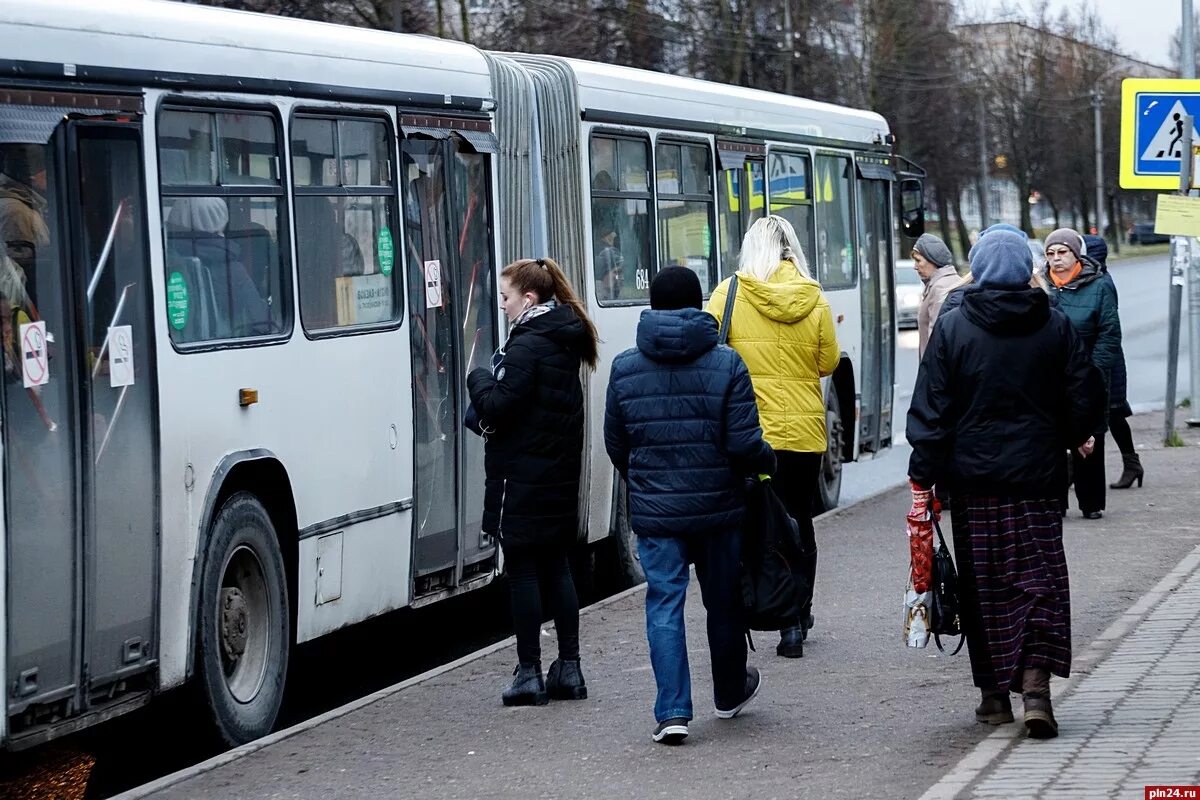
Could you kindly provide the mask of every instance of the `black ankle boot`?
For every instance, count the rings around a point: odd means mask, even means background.
[[[551,665],[548,671],[546,681],[546,688],[550,698],[558,700],[587,699],[587,688],[578,659],[572,660],[556,659]]]
[[[505,706],[546,705],[549,699],[539,663],[526,664],[522,663],[514,671],[514,678],[511,684],[502,694],[502,701]]]
[[[800,626],[795,626],[781,630],[781,639],[776,649],[778,655],[787,658],[803,658],[803,652],[804,632]]]
[[[1136,480],[1139,488],[1143,486],[1144,471],[1137,453],[1122,454],[1123,466],[1123,471],[1119,479],[1115,482],[1110,484],[1111,489],[1129,489]]]

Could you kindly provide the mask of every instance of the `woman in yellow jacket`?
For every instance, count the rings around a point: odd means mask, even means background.
[[[803,643],[814,620],[811,605],[817,551],[811,513],[823,454],[827,451],[826,408],[820,379],[833,373],[840,356],[831,310],[818,282],[810,276],[806,259],[790,222],[773,214],[757,221],[745,235],[739,259],[738,282],[730,321],[722,320],[730,281],[724,281],[713,291],[707,310],[729,329],[728,342],[742,357],[752,378],[764,437],[776,452],[778,464],[774,479],[777,492],[798,524],[805,554],[798,570],[809,590],[796,625],[782,631],[777,654],[792,658],[803,657]]]

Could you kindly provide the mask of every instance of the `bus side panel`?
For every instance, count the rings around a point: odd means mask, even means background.
[[[286,342],[184,354],[170,346],[165,296],[161,226],[151,221],[156,328],[158,332],[162,447],[163,520],[160,684],[165,688],[182,682],[189,671],[190,644],[195,622],[192,587],[205,555],[205,507],[215,475],[227,454],[259,449],[275,454],[286,471],[296,503],[296,529],[276,532],[289,545],[303,530],[372,509],[396,508],[412,498],[412,423],[411,374],[407,326],[312,341],[303,332],[293,291],[293,330]],[[352,587],[348,601],[332,600],[321,614],[334,628],[363,616],[359,604],[369,597],[376,613],[408,603],[411,517],[394,512],[336,530],[344,530],[343,587]],[[297,630],[315,630],[316,593],[312,584],[297,586]],[[150,158],[151,212],[159,217],[156,160]],[[239,407],[240,389],[258,390],[257,404]],[[294,252],[290,240],[280,233],[279,251]],[[376,550],[386,528],[387,547]],[[290,574],[298,574],[297,564],[286,564]],[[156,144],[151,130],[147,151]],[[295,286],[294,264],[290,279]]]

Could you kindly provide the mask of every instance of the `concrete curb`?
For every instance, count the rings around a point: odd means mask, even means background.
[[[1056,699],[1070,692],[1089,673],[1168,595],[1200,567],[1200,545],[1183,559],[1159,582],[1089,644],[1086,650],[1072,661],[1071,677],[1067,681],[1052,684],[1052,695]],[[952,800],[976,781],[993,762],[1024,736],[1023,725],[1013,724],[1000,727],[980,743],[922,795],[918,800]]]
[[[207,760],[162,777],[114,796],[109,800],[138,800],[234,762],[272,745],[347,715],[364,707],[516,644],[515,636],[511,636],[442,665],[277,732],[224,752]],[[857,500],[819,515],[816,520],[832,519],[864,503],[872,501],[901,487],[904,482],[896,482]],[[639,584],[581,609],[581,616],[597,611],[644,591],[645,585]]]

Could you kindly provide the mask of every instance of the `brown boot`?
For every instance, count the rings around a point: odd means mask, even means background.
[[[1031,738],[1040,739],[1055,738],[1058,734],[1058,726],[1053,714],[1049,686],[1050,675],[1047,669],[1040,668],[1025,668],[1022,677],[1022,687],[1024,703],[1024,723]]]
[[[975,710],[976,721],[992,725],[999,725],[1013,722],[1014,718],[1010,699],[1007,691],[992,689],[981,689],[982,700]]]

